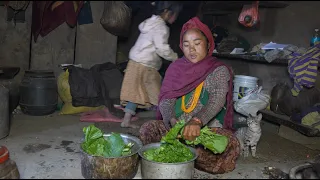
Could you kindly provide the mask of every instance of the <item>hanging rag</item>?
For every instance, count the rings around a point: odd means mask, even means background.
[[[252,27],[256,25],[259,21],[259,13],[258,9],[259,5],[259,1],[256,1],[249,5],[244,5],[238,19],[239,23],[246,27]]]
[[[289,55],[290,59],[288,61],[288,71],[290,75],[294,82],[294,86],[291,90],[293,96],[297,96],[304,86],[305,87],[310,88],[314,87],[318,73],[318,63],[320,55],[320,44],[318,44],[308,49],[306,53],[302,54],[296,53]]]
[[[82,8],[79,13],[78,18],[78,24],[81,25],[85,24],[89,24],[93,23],[92,11],[91,8],[90,1],[84,1],[83,7]]]
[[[7,8],[9,7],[13,9],[15,11],[17,11],[26,10],[30,2],[31,1],[4,1],[4,3]]]
[[[32,18],[32,33],[34,37],[34,39],[35,43],[37,39],[39,35],[39,34],[43,37],[65,22],[70,26],[73,27],[76,25],[77,21],[77,17],[83,5],[84,1],[33,1]]]

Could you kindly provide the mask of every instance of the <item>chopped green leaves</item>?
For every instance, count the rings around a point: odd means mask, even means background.
[[[190,149],[180,142],[177,138],[178,135],[181,129],[184,127],[185,123],[184,121],[180,121],[175,124],[175,125],[166,135],[162,137],[161,142],[160,148],[156,148],[150,149],[144,152],[144,156],[149,160],[159,162],[168,163],[172,163],[185,162],[190,160],[194,157]]]
[[[160,148],[153,148],[148,150],[144,152],[144,157],[145,155],[146,159],[153,161],[165,163],[174,163],[185,162],[190,160],[194,157],[190,149],[188,148],[183,144],[176,140],[174,144],[161,144]]]

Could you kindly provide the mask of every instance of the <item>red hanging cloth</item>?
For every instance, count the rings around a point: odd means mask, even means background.
[[[32,18],[32,31],[34,38],[35,43],[39,34],[43,37],[50,33],[53,30],[65,22],[70,26],[73,27],[76,25],[77,21],[77,17],[84,3],[84,1],[33,1]]]

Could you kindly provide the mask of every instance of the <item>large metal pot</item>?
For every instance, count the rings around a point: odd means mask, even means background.
[[[193,152],[194,158],[189,161],[181,163],[162,163],[151,161],[146,159],[143,154],[146,150],[160,147],[160,143],[153,143],[144,146],[140,149],[138,153],[142,157],[141,166],[141,175],[142,179],[192,179],[193,177],[195,160],[198,156],[195,149],[191,147],[187,147]]]
[[[80,145],[81,167],[82,176],[86,179],[130,179],[134,178],[138,170],[139,164],[139,157],[138,152],[143,146],[141,141],[137,138],[133,136],[126,134],[120,134],[126,144],[132,142],[134,145],[131,150],[132,153],[126,156],[116,157],[109,157],[109,158],[98,156],[93,156],[88,154],[82,150]],[[105,134],[104,137],[110,136],[112,134]]]

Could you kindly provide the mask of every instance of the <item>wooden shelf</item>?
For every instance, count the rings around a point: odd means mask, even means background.
[[[286,126],[297,131],[306,136],[311,137],[320,137],[320,132],[318,129],[291,121],[289,116],[284,115],[280,115],[273,112],[269,110],[262,110],[258,112],[260,112],[265,120],[278,124]]]
[[[207,7],[206,11],[215,9],[216,10],[235,10],[242,9],[243,5],[252,4],[253,1],[206,1],[205,3],[205,7]],[[260,1],[259,4],[259,8],[284,8],[290,5],[285,1]]]
[[[286,59],[277,59],[273,61],[270,64],[267,60],[266,61],[264,57],[260,57],[255,55],[239,55],[231,54],[217,53],[213,53],[213,56],[219,58],[224,58],[230,60],[238,60],[251,62],[256,63],[266,64],[275,65],[288,66],[288,60]]]

